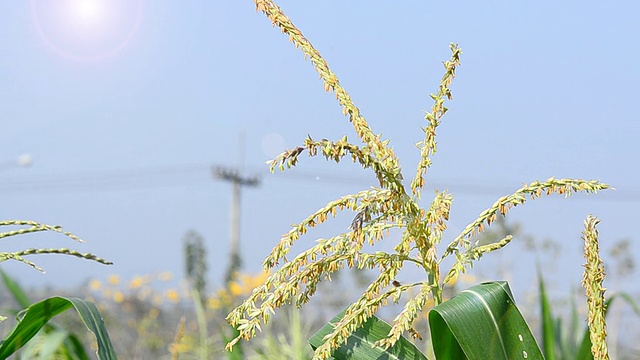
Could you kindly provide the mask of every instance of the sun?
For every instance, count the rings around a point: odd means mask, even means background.
[[[101,60],[112,56],[122,51],[132,40],[140,24],[142,9],[142,0],[31,0],[31,10],[34,27],[43,42],[49,49],[66,58],[81,61],[92,61]]]
[[[104,0],[73,0],[70,4],[70,9],[75,20],[79,23],[85,25],[91,25],[99,23],[108,16],[107,12],[110,10]]]

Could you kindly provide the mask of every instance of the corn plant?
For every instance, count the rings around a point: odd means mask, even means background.
[[[437,306],[443,303],[443,288],[467,270],[485,254],[503,248],[512,240],[511,234],[496,242],[482,245],[477,243],[476,236],[512,208],[545,195],[560,194],[566,197],[576,192],[593,193],[610,187],[596,180],[550,178],[524,185],[514,193],[501,197],[474,220],[439,253],[437,246],[442,242],[450,212],[452,195],[445,191],[437,191],[429,206],[421,207],[420,202],[426,183],[425,177],[432,164],[432,155],[437,151],[436,132],[447,110],[445,103],[453,99],[450,87],[460,63],[461,49],[455,44],[450,44],[451,58],[443,63],[444,73],[436,93],[431,95],[433,104],[425,116],[424,139],[417,144],[421,157],[411,183],[406,187],[399,159],[382,135],[374,132],[324,59],[278,6],[272,0],[255,0],[257,11],[263,12],[311,62],[322,79],[325,91],[333,93],[352,126],[361,144],[351,143],[346,136],[336,141],[326,139],[316,140],[309,136],[302,145],[285,151],[269,163],[271,171],[294,167],[305,152],[311,157],[322,155],[325,159],[339,162],[346,157],[374,174],[380,185],[332,201],[293,226],[281,239],[264,261],[264,267],[268,270],[277,268],[262,286],[257,287],[249,297],[228,315],[227,321],[238,329],[239,335],[226,345],[229,350],[241,339],[249,340],[268,322],[275,309],[289,303],[301,306],[307,303],[315,292],[320,281],[330,279],[332,273],[345,268],[377,270],[379,274],[356,301],[330,322],[328,330],[315,345],[314,359],[326,359],[336,355],[336,350],[356,337],[356,344],[368,343],[367,334],[385,324],[371,323],[377,310],[391,302],[399,302],[401,295],[411,288],[418,293],[406,302],[403,309],[384,331],[385,335],[370,343],[381,349],[393,349],[406,333],[415,335],[412,325],[429,299]],[[342,211],[351,211],[355,214],[349,230],[330,238],[317,239],[315,245],[295,256],[289,256],[292,245],[310,229],[336,216]],[[396,276],[405,264],[416,265],[424,270],[424,280],[409,285],[396,282]],[[391,229],[399,229],[401,233],[393,252],[366,252],[364,244],[372,246],[389,237]],[[513,303],[513,298],[506,284],[498,283],[492,286],[463,293],[471,298],[462,302],[471,302],[475,292],[501,293],[505,303]],[[585,280],[592,299],[600,299],[598,270],[588,272],[596,275]],[[603,305],[596,300],[593,304],[593,328],[600,325],[597,309]],[[445,339],[442,331],[433,342],[445,347],[453,337]],[[453,265],[448,269],[440,269],[446,257],[454,257]],[[531,358],[542,358],[538,347],[525,355]],[[526,327],[525,339],[519,342],[535,341]],[[590,220],[592,227],[585,231],[587,238],[592,236],[595,224]],[[446,320],[443,312],[433,316],[443,324]],[[603,348],[593,348],[600,353],[607,353]],[[602,344],[601,339],[592,339],[594,343]],[[443,355],[455,357],[456,351]],[[587,251],[593,261],[593,249]]]
[[[591,352],[591,341],[589,327],[585,327],[579,320],[576,300],[573,295],[570,300],[570,317],[569,321],[565,321],[560,317],[553,316],[553,308],[547,295],[542,273],[538,270],[538,284],[541,319],[541,331],[543,350],[545,355],[545,359],[550,360],[560,359],[565,360],[589,360],[594,358]],[[627,303],[636,315],[640,315],[640,305],[635,301],[631,295],[623,292],[619,292],[608,297],[604,304],[605,316],[607,315],[613,304],[618,298]]]
[[[0,344],[0,359],[5,359],[24,347],[43,329],[47,335],[39,340],[46,339],[45,343],[41,343],[36,346],[29,346],[28,356],[32,357],[36,354],[42,358],[51,358],[55,356],[67,359],[88,359],[87,353],[75,335],[67,333],[49,323],[51,319],[69,309],[74,308],[87,327],[96,337],[98,348],[96,353],[99,359],[117,359],[101,316],[94,304],[79,298],[51,297],[38,302],[32,303],[16,283],[2,272],[3,281],[16,300],[24,309],[16,314],[18,322],[14,329]],[[25,256],[40,254],[59,254],[77,257],[94,261],[108,265],[113,263],[89,253],[82,253],[66,248],[51,248],[47,249],[29,249],[12,252],[0,252],[0,261],[13,260],[21,262],[43,273],[44,270],[30,260],[25,259]],[[58,226],[52,226],[32,221],[0,220],[0,227],[8,227],[12,230],[0,231],[0,239],[13,236],[46,231],[50,231],[60,233],[75,241],[84,242],[74,234],[65,231]],[[1,322],[7,318],[2,316]]]

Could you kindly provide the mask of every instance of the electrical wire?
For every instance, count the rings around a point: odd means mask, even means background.
[[[11,179],[0,180],[0,193],[31,192],[44,192],[48,193],[69,192],[119,191],[174,187],[207,187],[211,185],[213,180],[212,169],[227,168],[233,169],[233,166],[219,165],[212,165],[208,163],[192,163],[150,167],[87,171],[57,174],[38,174],[16,177],[15,172]],[[261,166],[245,167],[243,172],[265,179],[284,181],[345,184],[367,186],[376,186],[375,179],[365,177],[331,173],[319,173],[294,170],[285,173],[277,172],[271,175]],[[429,184],[438,189],[447,189],[451,192],[475,195],[499,196],[511,193],[517,188],[510,186],[482,183],[468,183],[439,180]],[[626,188],[622,191],[602,193],[596,197],[588,197],[594,201],[640,202],[640,191],[633,189]]]

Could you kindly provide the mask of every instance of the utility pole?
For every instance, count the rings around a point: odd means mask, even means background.
[[[230,233],[229,246],[230,250],[229,257],[230,263],[225,275],[225,283],[227,284],[233,281],[238,271],[242,265],[242,261],[240,253],[240,217],[241,195],[242,186],[257,187],[261,181],[257,176],[249,177],[243,177],[241,173],[244,158],[244,133],[240,133],[239,137],[238,154],[238,164],[236,168],[230,168],[218,166],[213,167],[212,171],[214,178],[232,182],[232,201],[230,215]]]

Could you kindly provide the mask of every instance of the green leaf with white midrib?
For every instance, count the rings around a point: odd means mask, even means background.
[[[101,360],[106,360],[117,359],[116,355],[100,314],[93,303],[77,298],[51,297],[30,305],[27,309],[20,313],[21,318],[18,324],[0,346],[0,359],[5,359],[10,356],[22,347],[30,340],[55,316],[73,307],[77,310],[78,314],[89,330],[95,334],[98,346],[97,357]]]
[[[434,350],[437,359],[543,359],[542,354],[528,326],[514,303],[512,294],[506,282],[492,282],[478,285],[466,290],[431,310],[429,314],[429,320]]]
[[[70,359],[84,360],[89,358],[82,344],[78,338],[74,333],[69,333],[64,330],[59,328],[51,322],[49,322],[43,327],[42,331],[48,336],[53,333],[65,333],[66,337],[62,344]],[[5,286],[16,302],[23,308],[29,307],[32,303],[27,294],[22,289],[19,284],[6,274],[4,271],[0,270],[0,276],[2,279]],[[46,350],[40,352],[40,358],[51,358],[46,356]],[[52,347],[55,344],[57,335],[51,335],[55,338],[49,343]],[[18,311],[11,309],[8,311],[14,315],[18,315]]]
[[[373,346],[376,341],[386,338],[391,330],[391,326],[387,323],[374,316],[366,321],[362,326],[348,337],[347,342],[334,351],[332,359],[337,359],[341,360],[348,359],[383,359],[394,360],[399,359],[414,360],[424,360],[428,359],[407,339],[402,336],[394,346],[386,350],[380,347]],[[345,313],[345,309],[311,337],[308,341],[314,350],[315,350],[324,343],[323,337],[333,332],[334,328],[333,324],[337,323],[341,320]]]
[[[118,359],[113,348],[107,331],[103,321],[102,317],[94,303],[77,298],[67,298],[67,300],[71,302],[76,309],[82,320],[90,331],[94,333],[98,343],[98,349],[97,354],[99,359]]]

